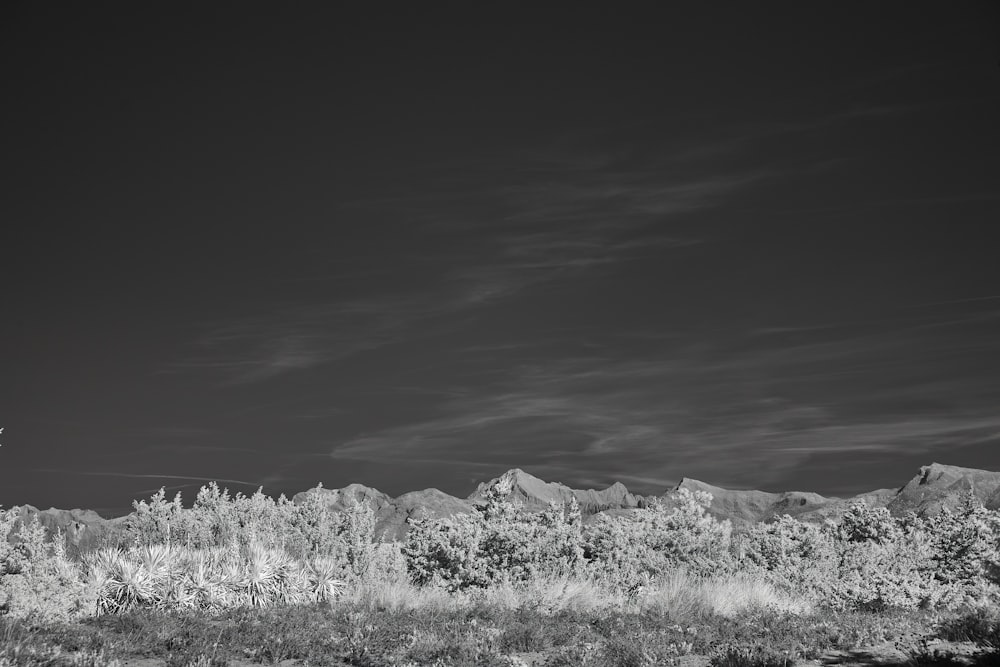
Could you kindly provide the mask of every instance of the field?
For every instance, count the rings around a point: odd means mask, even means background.
[[[705,513],[709,498],[681,490],[672,509],[652,507],[586,524],[572,503],[526,514],[506,500],[509,490],[498,486],[474,515],[413,521],[403,542],[382,542],[374,532],[373,512],[363,504],[333,513],[318,498],[298,505],[259,494],[233,497],[213,484],[203,488],[189,509],[159,494],[138,504],[132,519],[91,549],[80,551],[35,523],[21,524],[10,510],[0,516],[0,624],[0,665],[358,665],[362,666],[461,665],[896,665],[1000,664],[1000,612],[998,608],[1000,517],[967,496],[958,507],[930,517],[894,517],[860,503],[825,525],[806,524],[787,517],[740,534]]]

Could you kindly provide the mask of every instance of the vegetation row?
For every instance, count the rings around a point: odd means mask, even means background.
[[[681,489],[670,507],[656,505],[585,524],[575,503],[553,505],[539,513],[524,512],[507,500],[511,488],[497,484],[474,513],[447,518],[414,520],[402,542],[381,542],[371,506],[353,503],[340,512],[330,509],[319,486],[300,505],[261,494],[233,496],[213,483],[201,489],[190,509],[182,506],[180,494],[168,502],[162,490],[149,500],[135,503],[135,513],[93,549],[76,553],[61,535],[49,536],[37,522],[20,523],[14,510],[0,511],[0,613],[10,623],[45,624],[132,617],[136,614],[184,614],[193,619],[304,608],[335,614],[443,614],[475,621],[483,612],[540,616],[554,620],[579,617],[654,619],[661,637],[647,664],[663,664],[693,651],[711,649],[717,660],[757,661],[739,653],[748,646],[696,638],[698,623],[705,619],[775,618],[798,618],[798,628],[810,627],[812,650],[846,640],[831,629],[824,643],[814,636],[820,620],[857,614],[950,614],[949,618],[985,618],[1000,599],[1000,513],[986,509],[970,494],[938,515],[893,517],[884,509],[855,503],[838,520],[814,525],[786,516],[739,534],[706,512],[712,497]],[[579,652],[567,664],[602,664],[596,656],[607,653],[610,636],[585,632],[563,647]],[[400,661],[421,651],[418,629],[404,649],[393,648]],[[499,636],[475,640],[495,653],[506,645]],[[452,652],[444,651],[441,664],[464,664]],[[801,656],[809,652],[801,642],[788,650]],[[589,658],[584,645],[604,647]]]

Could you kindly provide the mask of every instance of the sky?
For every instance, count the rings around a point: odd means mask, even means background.
[[[729,488],[812,491],[840,496],[901,485],[931,461],[1000,471],[1000,12],[994,2],[453,4],[291,3],[9,3],[0,26],[3,196],[0,200],[0,504],[93,508],[111,517],[162,487],[189,500],[211,479],[237,492],[287,493],[360,482],[394,495],[431,486],[462,497],[511,467],[578,488],[602,488],[618,480],[638,494],[663,494],[685,476]]]

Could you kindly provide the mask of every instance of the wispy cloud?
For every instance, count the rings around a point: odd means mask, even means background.
[[[386,428],[335,444],[330,456],[360,460],[487,462],[506,467],[553,467],[604,484],[632,477],[643,492],[656,491],[635,475],[653,480],[674,480],[698,470],[715,483],[765,485],[786,475],[811,457],[833,452],[916,455],[1000,439],[1000,418],[992,407],[1000,395],[989,365],[976,367],[976,353],[966,336],[952,336],[946,331],[929,334],[917,320],[889,321],[865,330],[815,326],[772,328],[805,339],[793,344],[782,336],[762,336],[755,330],[681,344],[671,341],[650,354],[632,355],[628,349],[606,347],[602,355],[536,359],[512,366],[489,386],[469,386],[464,394],[443,397],[427,419]]]
[[[163,372],[210,371],[223,375],[229,385],[250,383],[269,379],[294,371],[313,368],[400,341],[409,325],[415,321],[439,312],[442,306],[427,294],[416,294],[409,298],[402,295],[383,296],[337,303],[274,308],[273,312],[239,320],[206,325],[208,332],[195,342],[196,352],[185,359],[171,364]]]
[[[393,266],[375,284],[358,286],[351,296],[296,298],[298,305],[257,306],[256,314],[207,324],[189,354],[168,366],[163,372],[208,372],[220,375],[228,385],[257,383],[342,360],[449,328],[447,319],[512,298],[528,289],[572,279],[583,274],[613,268],[640,257],[672,252],[705,242],[707,238],[678,232],[670,223],[675,216],[721,205],[735,192],[769,175],[759,171],[707,176],[700,179],[660,173],[657,169],[617,168],[610,159],[591,160],[568,169],[554,168],[543,178],[515,175],[495,181],[511,165],[498,165],[468,179],[458,198],[450,191],[352,203],[354,209],[417,220],[415,247],[373,257],[366,271],[380,273],[390,262]]]
[[[485,191],[483,200],[494,200],[500,214],[471,222],[464,220],[438,220],[427,226],[428,232],[455,238],[475,238],[469,245],[476,249],[474,262],[452,255],[447,278],[465,288],[461,305],[477,305],[513,295],[528,288],[598,270],[612,271],[619,265],[639,257],[672,252],[712,240],[703,235],[695,236],[679,232],[671,223],[679,215],[719,206],[741,189],[772,174],[763,171],[743,172],[725,176],[716,175],[700,180],[683,180],[649,171],[609,171],[605,169],[592,173],[573,172],[571,181],[563,175]]]
[[[66,474],[86,476],[113,477],[124,478],[147,479],[180,480],[195,482],[215,482],[257,487],[259,484],[242,480],[225,479],[195,476],[145,473],[128,473],[108,471],[84,471],[73,469],[41,468],[33,468],[34,472]]]

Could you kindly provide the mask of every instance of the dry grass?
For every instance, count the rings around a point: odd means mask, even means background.
[[[350,587],[332,604],[335,608],[346,607],[359,610],[400,612],[417,611],[452,611],[465,608],[468,603],[461,595],[453,595],[441,588],[429,587],[419,587],[404,579],[378,580],[373,578],[361,581]]]
[[[403,612],[413,611],[457,613],[479,607],[503,611],[523,610],[546,615],[565,613],[595,614],[613,612],[661,615],[676,618],[694,618],[716,616],[731,618],[754,611],[801,614],[811,611],[810,605],[787,595],[759,577],[737,575],[702,579],[679,570],[651,582],[640,597],[631,597],[614,586],[597,578],[582,576],[540,576],[526,582],[499,584],[486,589],[451,593],[442,588],[431,586],[418,586],[403,578],[378,579],[369,576],[347,589],[332,605],[334,609],[347,608],[357,610]]]
[[[679,570],[671,573],[654,583],[640,604],[643,611],[650,611],[670,616],[693,617],[712,615],[733,618],[751,611],[764,610],[782,613],[801,614],[811,610],[811,605],[800,599],[794,598],[776,588],[761,577],[743,574],[731,575],[714,578],[698,578]]]

